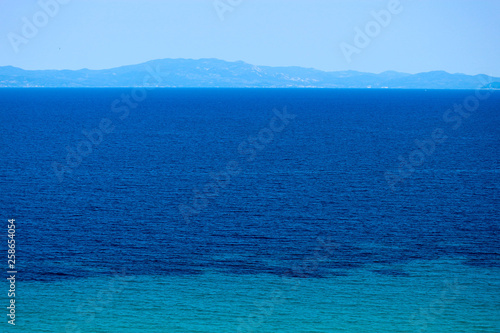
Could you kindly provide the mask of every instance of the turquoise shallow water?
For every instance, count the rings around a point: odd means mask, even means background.
[[[17,332],[499,332],[500,226],[500,92],[490,92],[469,115],[446,111],[475,97],[475,91],[354,90],[308,89],[154,89],[134,107],[112,103],[132,89],[0,89],[0,203],[2,219],[16,218]],[[0,242],[0,253],[7,254],[7,234]],[[432,136],[439,129],[448,137],[444,142]],[[5,316],[0,331],[11,331]],[[8,305],[6,290],[0,292],[2,304]],[[112,278],[119,271],[125,278]]]
[[[475,268],[465,265],[459,260],[441,260],[437,261],[416,261],[394,267],[381,265],[370,270],[361,269],[329,278],[282,278],[271,275],[233,275],[210,272],[188,276],[120,276],[62,280],[55,282],[19,282],[17,332],[400,332],[498,332],[500,325],[500,269]]]

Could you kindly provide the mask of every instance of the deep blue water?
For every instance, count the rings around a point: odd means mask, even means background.
[[[354,281],[361,271],[380,281],[395,281],[394,286],[408,286],[401,302],[414,296],[411,291],[425,283],[416,279],[426,275],[424,267],[416,272],[407,267],[458,260],[465,273],[484,277],[485,285],[499,286],[500,250],[500,91],[490,91],[479,99],[474,91],[280,89],[159,89],[148,91],[145,100],[119,101],[133,89],[4,89],[0,91],[0,184],[2,219],[16,218],[19,279],[26,282],[25,292],[36,293],[40,286],[82,283],[120,274],[145,279],[176,279],[180,284],[214,275],[234,279],[227,288],[239,281],[288,278],[304,281]],[[500,289],[473,291],[488,300],[487,325],[476,331],[499,331],[498,296],[489,297]],[[427,143],[427,154],[413,153],[414,166],[406,169],[398,157],[408,160],[417,147],[415,140]],[[112,132],[93,136],[93,145],[82,132],[99,128],[100,124]],[[406,176],[392,185],[386,173],[400,175],[399,167]],[[460,277],[443,268],[439,281]],[[448,138],[428,146],[434,131]],[[68,151],[75,151],[80,143],[82,155],[67,159]],[[387,301],[387,291],[372,295],[374,300]],[[327,329],[308,325],[312,332],[334,332]],[[34,310],[29,317],[41,319],[45,312]],[[201,320],[191,331],[205,331]],[[284,107],[289,117],[283,120],[275,114],[283,114]],[[432,272],[440,272],[440,264],[433,264]],[[345,331],[362,331],[346,324]],[[361,296],[353,292],[351,301]],[[217,331],[216,321],[209,326]],[[6,240],[0,250],[6,252]]]

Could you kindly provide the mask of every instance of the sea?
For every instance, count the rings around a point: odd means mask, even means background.
[[[295,333],[346,332],[500,332],[500,90],[313,89],[51,88],[4,88],[0,90],[0,196],[2,279],[0,286],[0,332],[158,332],[201,333],[286,332]],[[9,241],[15,239],[15,263],[8,267]],[[14,299],[14,319],[10,308]]]

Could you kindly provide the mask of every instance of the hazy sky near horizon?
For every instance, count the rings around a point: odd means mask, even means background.
[[[52,0],[0,0],[0,67],[9,65],[26,69],[103,69],[165,58],[217,58],[229,61],[241,60],[256,65],[310,67],[328,71],[353,70],[377,73],[389,70],[411,73],[439,70],[444,70],[451,73],[484,74],[500,77],[500,18],[500,0],[400,0],[400,7],[391,7],[390,3],[398,0],[118,0],[58,0],[66,4],[60,4]],[[390,17],[382,15],[378,24],[371,12],[390,13],[389,8],[398,8]],[[356,28],[368,34],[363,40]],[[219,13],[214,5],[219,4]]]

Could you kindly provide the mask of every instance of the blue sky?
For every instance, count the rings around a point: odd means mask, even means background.
[[[256,65],[310,67],[328,71],[353,70],[377,73],[388,70],[414,73],[435,70],[443,70],[453,73],[500,75],[500,18],[500,0],[400,0],[399,7],[391,0],[141,0],[58,0],[65,3],[54,6],[55,0],[0,0],[0,66],[10,65],[27,69],[99,69],[139,63],[154,59],[169,58],[217,58],[229,61],[241,60]],[[356,30],[366,34],[366,28],[371,28],[369,43],[355,43]],[[390,13],[390,17],[385,16],[384,26],[376,22],[371,11]],[[341,45],[349,45],[357,49],[347,57],[342,50]],[[26,25],[34,24],[35,19],[39,26],[35,32],[29,30]],[[52,17],[42,12],[43,4],[52,4],[47,11]],[[390,8],[399,8],[391,13]]]

